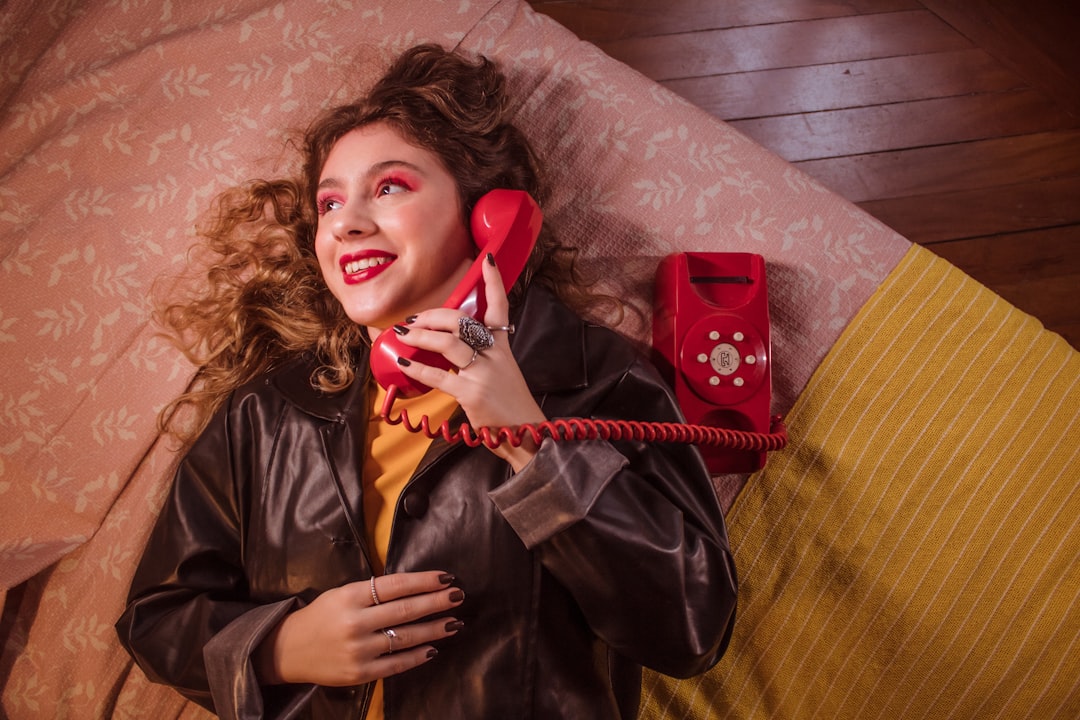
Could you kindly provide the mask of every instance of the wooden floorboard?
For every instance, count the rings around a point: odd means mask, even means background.
[[[976,95],[939,98],[902,103],[732,121],[733,126],[790,161],[806,160],[966,142],[995,137],[1015,136],[1076,127],[1080,121],[1048,102],[1040,93],[1029,89],[992,96]]]
[[[923,243],[1080,347],[1080,304],[1073,298],[1080,285],[1080,47],[1080,4],[1055,0],[813,0],[537,0],[531,4],[615,57],[732,125],[914,241]]]
[[[647,37],[598,43],[606,53],[638,69],[650,78],[660,81],[681,78],[851,61],[923,53],[935,53],[972,47],[971,43],[932,14],[925,11],[897,12],[751,26]]]
[[[991,187],[1080,175],[1080,129],[1029,134],[964,143],[814,160],[796,164],[801,169],[853,202],[918,195],[932,195],[966,189]]]
[[[1037,318],[1049,327],[1070,337],[1078,337],[1080,322],[1075,311],[1075,295],[1080,283],[1080,225],[1075,224],[1065,227],[940,243],[931,247],[935,252],[972,276],[978,275],[981,282],[990,286],[1006,300],[1020,308],[1036,305],[1042,309]]]
[[[543,0],[530,3],[534,8],[550,16],[573,30],[584,40],[601,43],[641,36],[653,36],[857,15],[923,9],[918,0],[677,0],[673,2],[659,2],[655,0]]]
[[[996,234],[1064,227],[1075,223],[1077,200],[1080,196],[1080,176],[991,188],[980,188],[944,193],[928,194],[867,201],[858,205],[893,228],[903,225],[907,239],[926,245],[971,237],[988,237]]]
[[[1062,278],[1073,278],[1080,284],[1080,253],[1076,252],[1080,245],[1080,226],[1072,225],[1058,228],[1002,235],[992,238],[992,242],[986,242],[987,238],[974,238],[943,243],[935,246],[935,252],[945,257],[962,269],[978,268],[984,279],[997,286],[1013,286],[1028,278],[1039,281]],[[1075,303],[1067,302],[1062,304],[1062,310],[1068,310]]]
[[[742,72],[666,81],[665,86],[713,115],[729,120],[824,111],[980,93],[1006,92],[1028,87],[1023,81],[978,47],[939,53],[880,58],[751,72]],[[783,94],[773,91],[780,86],[789,91]]]
[[[986,50],[1070,111],[1080,115],[1080,45],[1077,40],[1080,29],[1080,5],[1071,0],[984,0],[976,4],[968,0],[923,0],[922,4],[974,43]]]

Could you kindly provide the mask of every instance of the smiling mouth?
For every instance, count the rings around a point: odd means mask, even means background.
[[[386,257],[380,257],[378,258],[367,258],[352,260],[343,265],[343,270],[346,274],[351,275],[356,274],[369,269],[387,264],[392,262],[392,258]]]

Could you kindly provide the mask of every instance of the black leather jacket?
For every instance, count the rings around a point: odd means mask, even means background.
[[[467,601],[453,612],[466,623],[458,635],[439,642],[438,658],[385,682],[385,710],[387,719],[628,718],[637,716],[642,664],[676,677],[697,674],[715,664],[726,647],[734,616],[736,581],[721,512],[700,457],[690,446],[602,441],[544,443],[534,460],[517,475],[490,451],[435,440],[400,497],[395,514],[386,572],[438,569],[454,573]],[[168,684],[224,717],[363,717],[370,687],[257,686],[250,654],[283,616],[331,588],[371,576],[364,537],[360,474],[368,401],[365,381],[359,380],[344,393],[330,397],[311,389],[309,363],[299,360],[235,392],[183,460],[132,584],[128,607],[116,625],[122,642],[151,679]],[[528,383],[548,418],[583,416],[671,421],[678,418],[677,406],[665,385],[629,344],[611,331],[583,323],[545,291],[532,290],[517,317],[512,347]]]

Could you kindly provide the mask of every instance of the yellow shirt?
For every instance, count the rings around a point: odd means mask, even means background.
[[[395,509],[401,493],[431,444],[424,434],[410,433],[403,424],[391,425],[382,421],[379,414],[387,392],[376,384],[373,402],[370,409],[362,474],[365,530],[374,574],[382,574],[385,568]],[[438,390],[413,398],[395,400],[392,412],[395,416],[406,409],[411,422],[418,425],[421,417],[427,414],[432,427],[437,427],[451,415],[458,406],[454,398]],[[381,680],[376,682],[370,706],[366,716],[367,720],[383,720],[383,684]]]

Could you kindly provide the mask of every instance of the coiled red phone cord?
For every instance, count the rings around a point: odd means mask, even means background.
[[[463,442],[472,448],[483,444],[492,449],[506,442],[517,448],[527,433],[538,445],[545,435],[557,441],[608,440],[624,440],[679,443],[760,452],[777,450],[785,446],[788,438],[785,426],[780,416],[773,416],[769,433],[762,433],[707,426],[678,423],[574,418],[547,421],[538,425],[526,424],[514,427],[481,427],[477,432],[467,423],[462,423],[456,431],[451,429],[449,421],[445,421],[437,428],[432,428],[426,415],[421,418],[419,425],[412,423],[405,409],[395,418],[391,417],[391,411],[397,395],[397,385],[390,385],[380,413],[383,421],[393,425],[402,424],[409,432],[422,433],[431,439],[441,437],[449,443]]]

